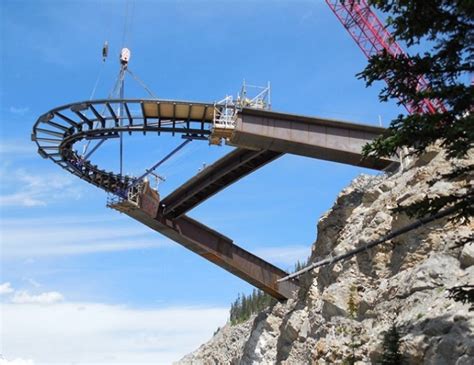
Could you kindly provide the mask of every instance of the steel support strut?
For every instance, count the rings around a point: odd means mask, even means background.
[[[237,148],[206,168],[200,173],[171,193],[161,202],[163,209],[163,214],[170,218],[175,218],[181,216],[213,195],[239,180],[241,178],[253,172],[259,168],[283,155],[283,153],[265,150],[256,151],[241,148]]]
[[[126,201],[110,204],[109,207],[124,213],[169,238],[253,285],[279,300],[287,300],[298,288],[298,281],[290,281],[279,283],[278,281],[289,274],[234,244],[231,239],[223,235],[193,219],[184,215],[174,220],[166,218],[157,212],[158,202],[153,203],[155,193],[148,194],[146,192],[139,196],[138,205]]]

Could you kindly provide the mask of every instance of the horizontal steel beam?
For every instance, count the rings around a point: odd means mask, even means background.
[[[235,128],[228,143],[240,148],[261,149],[295,154],[314,158],[380,170],[386,169],[389,165],[398,164],[395,160],[382,158],[363,158],[362,153],[363,146],[378,137],[386,133],[386,129],[378,127],[318,118],[287,114],[255,109],[243,109],[238,115]]]
[[[239,148],[232,151],[211,165],[206,168],[170,194],[162,200],[161,204],[163,208],[163,215],[169,218],[176,218],[187,212],[215,194],[247,175],[268,163],[283,155],[283,153],[271,151],[260,150],[258,151]]]
[[[251,284],[279,300],[287,300],[299,288],[298,281],[286,281],[281,283],[277,282],[288,275],[286,272],[267,262],[234,244],[231,239],[189,217],[185,216],[172,220],[153,213],[155,205],[150,203],[148,198],[141,197],[139,201],[146,202],[146,207],[140,207],[127,201],[112,204],[108,206],[133,218],[196,253],[202,257],[221,267]]]

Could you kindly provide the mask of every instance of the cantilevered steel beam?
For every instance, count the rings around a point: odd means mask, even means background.
[[[284,153],[264,150],[257,151],[239,148],[229,153],[202,171],[163,199],[161,203],[163,211],[163,215],[169,218],[175,218],[182,215],[223,189],[245,176],[281,156]]]
[[[298,281],[286,281],[279,284],[278,280],[288,276],[286,272],[267,262],[234,244],[231,239],[184,215],[179,218],[172,220],[153,213],[157,207],[157,203],[150,202],[150,197],[140,196],[138,205],[125,201],[108,205],[112,208],[122,212],[189,249],[208,260],[230,272],[279,300],[289,299],[298,288]]]
[[[302,116],[255,109],[244,109],[239,112],[235,127],[228,143],[237,147],[244,148],[269,150],[306,156],[314,158],[380,170],[386,169],[390,164],[399,165],[396,161],[390,159],[374,158],[363,158],[362,153],[363,146],[372,141],[377,137],[387,132],[385,128],[320,118]]]

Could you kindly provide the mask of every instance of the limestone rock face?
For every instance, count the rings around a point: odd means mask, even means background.
[[[280,303],[237,326],[226,325],[207,343],[183,359],[178,364],[341,364],[354,353],[357,364],[377,364],[383,351],[382,344],[383,334],[394,322],[401,333],[401,349],[406,364],[446,364],[461,365],[474,363],[474,312],[469,312],[469,307],[448,298],[447,289],[460,284],[474,284],[474,242],[454,249],[456,242],[473,235],[474,223],[454,222],[446,218],[437,220],[342,262],[319,268],[311,273],[310,286],[285,303]],[[404,214],[392,211],[396,206],[407,206],[422,199],[458,194],[473,188],[474,178],[470,176],[453,181],[443,180],[430,184],[437,176],[474,162],[474,156],[470,155],[468,159],[448,162],[440,149],[433,149],[422,156],[403,171],[390,176],[360,176],[340,193],[334,205],[318,222],[318,240],[314,243],[310,260],[314,262],[331,255],[338,255],[365,244],[414,221]],[[349,316],[348,302],[351,291],[355,292],[357,311],[355,316]]]
[[[235,326],[226,325],[218,331],[208,343],[204,344],[194,353],[188,355],[179,361],[179,364],[200,364],[204,365],[219,364],[239,364],[243,348],[249,339],[252,327],[252,318],[246,322]]]

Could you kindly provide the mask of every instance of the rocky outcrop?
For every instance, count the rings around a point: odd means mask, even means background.
[[[344,261],[313,270],[309,284],[296,298],[278,304],[243,323],[235,326],[226,325],[207,343],[183,359],[177,364],[342,364],[354,352],[358,364],[375,364],[381,358],[383,334],[393,322],[401,332],[401,350],[407,364],[450,364],[461,365],[474,363],[474,313],[468,311],[468,307],[447,297],[447,288],[466,283],[474,284],[474,248],[473,243],[452,249],[454,243],[473,234],[473,224],[451,221],[447,217],[433,222]],[[445,159],[442,151],[433,148],[403,171],[390,176],[360,176],[341,192],[333,208],[322,216],[318,224],[318,237],[313,247],[311,262],[349,251],[413,221],[406,214],[394,213],[393,208],[412,204],[426,197],[431,198],[456,194],[474,188],[472,175],[455,181],[444,180],[429,184],[437,175],[451,172],[453,168],[473,163],[473,158],[451,162]],[[352,290],[358,312],[353,316],[349,315],[348,300]]]
[[[211,340],[207,343],[202,345],[195,353],[199,353],[199,359],[197,359],[194,353],[187,355],[178,363],[185,364],[238,364],[242,355],[242,351],[250,336],[253,323],[251,318],[249,320],[241,324],[232,326],[227,324],[216,332]]]

